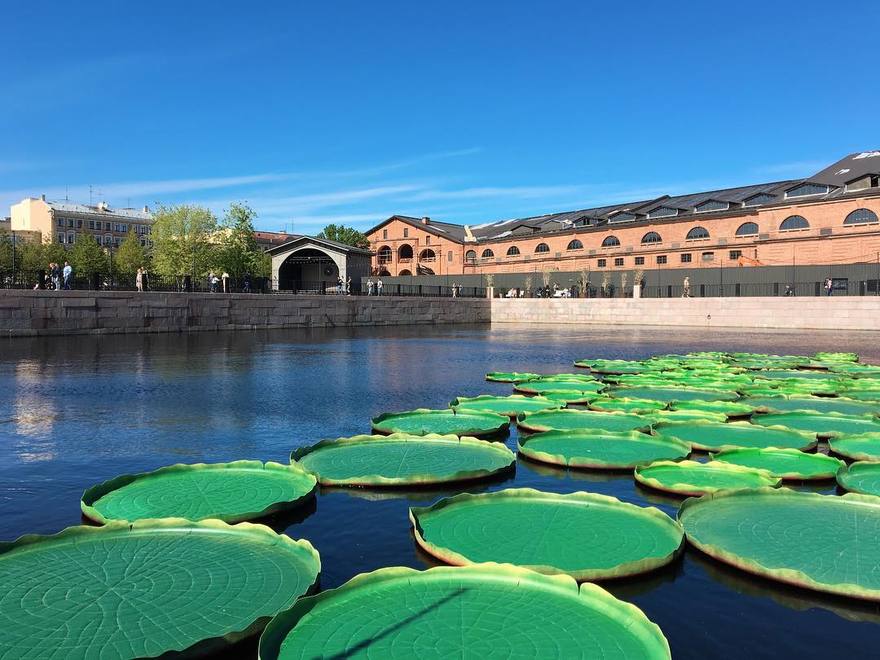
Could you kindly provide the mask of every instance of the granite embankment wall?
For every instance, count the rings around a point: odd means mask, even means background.
[[[876,297],[775,297],[631,299],[492,299],[492,323],[583,324],[662,326],[803,329],[843,330],[880,330],[880,298]]]
[[[433,324],[489,323],[490,319],[490,301],[486,299],[443,298],[312,296],[275,294],[271,295],[110,292],[69,291],[64,292],[0,290],[0,336],[30,336],[78,334],[177,332],[217,330]]]

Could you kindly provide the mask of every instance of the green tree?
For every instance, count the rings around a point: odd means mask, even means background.
[[[169,207],[160,207],[155,214],[151,237],[153,242],[152,254],[153,270],[165,277],[172,278],[182,275],[193,274],[197,277],[204,277],[213,265],[214,255],[214,247],[212,243],[217,227],[217,221],[212,212],[206,208],[190,205],[181,205]]]
[[[0,273],[7,274],[7,273],[11,274],[13,269],[13,248],[11,236],[8,232],[0,231]],[[16,270],[20,267],[16,262]],[[16,257],[18,256],[16,252]]]
[[[216,256],[216,263],[218,270],[227,272],[235,279],[240,279],[246,274],[257,275],[261,270],[265,255],[256,242],[253,222],[257,215],[248,205],[241,203],[233,203],[226,212],[220,226]]]
[[[365,234],[353,228],[342,225],[328,224],[316,237],[323,238],[359,248],[369,249],[369,241]]]
[[[69,261],[76,275],[83,276],[109,272],[109,265],[108,256],[98,244],[93,235],[84,233],[78,235],[69,255]]]
[[[64,261],[69,259],[69,253],[62,244],[55,242],[50,238],[40,246],[40,250],[35,254],[40,260],[36,267],[36,270],[47,269],[50,262],[58,263],[63,265]]]
[[[131,276],[135,274],[139,268],[147,266],[147,256],[145,248],[141,245],[139,236],[131,229],[116,252],[114,266],[116,271],[123,275]]]

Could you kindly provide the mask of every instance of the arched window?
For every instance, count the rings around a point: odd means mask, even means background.
[[[435,252],[431,249],[423,249],[419,255],[419,261],[432,262],[436,260],[436,256]]]
[[[874,224],[878,223],[878,216],[872,211],[865,208],[859,208],[847,215],[843,224],[848,225]]]
[[[567,247],[567,250],[574,250],[583,249],[583,245],[581,241],[577,239],[573,239],[575,240],[570,241]]]
[[[651,231],[647,233],[642,237],[641,242],[643,244],[653,244],[662,243],[662,237],[656,232]]]
[[[398,260],[409,260],[413,258],[413,249],[411,245],[407,244],[402,244],[398,249]]]
[[[386,245],[379,248],[377,255],[378,259],[378,263],[390,263],[392,259],[392,251],[390,247]]]
[[[482,258],[489,258],[494,257],[494,252],[490,249],[485,249],[482,253]]]
[[[401,276],[411,276],[412,274],[410,270],[405,269],[401,271],[400,271],[398,275]]]
[[[686,240],[693,240],[708,239],[710,236],[708,231],[704,227],[698,226],[693,228],[686,234]]]
[[[809,223],[806,219],[799,215],[793,215],[784,219],[780,225],[779,230],[782,231],[787,231],[805,229],[810,227]]]
[[[465,254],[465,262],[472,264],[476,262],[477,256],[476,251],[472,250],[468,250]]]
[[[514,246],[512,246],[508,248],[507,253],[506,251],[507,256],[516,256],[520,254],[518,247]]]
[[[612,235],[608,235],[602,242],[601,247],[611,247],[620,246],[620,242],[618,238]]]
[[[759,228],[757,224],[753,222],[747,222],[740,225],[734,234],[738,237],[753,236],[759,234]]]
[[[535,249],[535,253],[545,253],[550,251],[550,250],[549,246],[545,243],[541,243],[537,245]]]

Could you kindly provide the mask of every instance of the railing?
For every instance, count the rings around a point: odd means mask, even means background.
[[[170,292],[224,292],[223,280],[218,276],[218,281],[214,284],[206,277],[194,277],[187,275],[170,278],[165,278],[148,272],[142,279],[142,287],[144,291]],[[97,273],[85,276],[74,274],[70,279],[67,286],[72,290],[113,291],[137,291],[135,275],[124,275],[115,273],[111,276]],[[35,272],[17,271],[14,275],[10,272],[0,272],[0,288],[10,289],[65,290],[64,277],[59,277],[57,282],[43,270]],[[251,278],[228,278],[226,286],[229,293],[264,293],[270,289],[270,278]]]

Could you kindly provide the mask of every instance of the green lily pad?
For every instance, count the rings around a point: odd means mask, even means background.
[[[620,399],[601,397],[590,402],[589,406],[592,410],[601,411],[615,411],[642,414],[657,411],[665,408],[667,403],[645,399]]]
[[[696,410],[661,410],[644,415],[648,418],[655,424],[663,423],[688,422],[710,422],[725,423],[728,417],[724,413]]]
[[[488,381],[510,383],[514,383],[533,379],[541,377],[541,374],[526,372],[488,372],[484,378]]]
[[[841,394],[847,398],[858,401],[876,402],[880,402],[880,389],[858,389],[848,388]]]
[[[549,409],[559,409],[565,404],[545,397],[537,396],[529,397],[521,395],[499,396],[481,395],[474,397],[459,397],[450,402],[450,407],[457,412],[475,411],[480,412],[488,412],[515,417],[518,413]]]
[[[287,608],[315,585],[320,569],[319,555],[307,541],[295,541],[264,526],[242,523],[232,526],[217,520],[197,522],[172,518],[132,522],[111,522],[102,527],[76,526],[51,536],[25,536],[12,543],[0,544],[0,619],[3,629],[0,652],[5,657],[62,658],[66,659],[155,657],[170,652],[205,652],[259,632],[271,616]]]
[[[587,430],[621,432],[636,430],[649,430],[651,424],[650,420],[638,415],[614,412],[604,412],[564,409],[522,414],[517,417],[518,426],[528,432],[539,432],[555,430]]]
[[[794,449],[773,449],[745,448],[722,451],[713,456],[713,460],[753,468],[766,470],[775,476],[785,480],[817,480],[834,478],[844,463],[838,459],[819,453],[807,453]]]
[[[579,360],[574,362],[574,366],[582,368],[588,368],[593,372],[605,374],[638,374],[647,370],[646,364],[637,361],[596,359],[594,360]]]
[[[700,400],[715,401],[733,401],[740,397],[737,392],[729,391],[710,390],[682,387],[668,388],[652,387],[613,388],[606,393],[610,397],[623,398],[640,398],[666,402],[674,402]]]
[[[661,631],[637,607],[617,599],[596,585],[586,583],[579,586],[565,575],[549,576],[507,565],[485,564],[467,567],[436,567],[422,572],[402,567],[386,568],[357,576],[340,587],[300,601],[291,609],[278,615],[267,627],[260,640],[259,657],[263,660],[290,660],[296,658],[380,658],[384,659],[500,657],[582,658],[668,660],[671,652]]]
[[[848,466],[848,468],[841,470],[837,475],[837,481],[841,488],[851,492],[860,493],[867,495],[880,496],[880,463],[872,462],[857,462]]]
[[[551,431],[533,435],[521,440],[518,449],[521,455],[536,461],[575,468],[604,469],[630,469],[636,466],[659,460],[673,460],[687,457],[690,453],[690,445],[676,440],[664,439],[638,432],[620,433],[605,433],[574,431]]]
[[[829,439],[829,448],[832,453],[855,461],[876,462],[880,462],[880,434],[865,434],[867,435],[847,436]]]
[[[818,438],[825,438],[838,437],[842,435],[858,435],[869,433],[880,432],[880,420],[875,417],[865,417],[840,415],[835,413],[827,413],[821,414],[793,412],[773,414],[757,415],[752,418],[752,424],[764,426],[778,426],[807,433],[815,434]]]
[[[605,388],[605,384],[599,381],[590,381],[571,379],[541,379],[537,380],[529,381],[514,384],[514,391],[522,393],[540,395],[550,391],[569,391],[589,393],[597,393],[601,391]]]
[[[634,471],[635,480],[645,486],[658,490],[679,495],[698,496],[726,489],[777,487],[782,481],[766,471],[719,462],[704,463],[693,461],[660,461],[647,465],[637,466]]]
[[[152,472],[120,476],[86,490],[81,501],[81,511],[87,518],[102,524],[112,520],[138,520],[152,518],[180,517],[195,521],[212,518],[231,523],[258,518],[301,504],[315,496],[316,478],[296,466],[243,460],[230,463],[179,465],[164,467]]]
[[[490,562],[510,563],[544,573],[564,573],[580,581],[621,577],[651,571],[672,561],[680,551],[683,539],[680,527],[658,509],[633,505],[609,496],[580,492],[563,495],[522,488],[475,495],[465,493],[441,500],[430,507],[412,507],[410,513],[416,540],[422,549],[444,562],[456,565]]]
[[[772,380],[786,380],[791,379],[806,380],[833,380],[840,377],[836,374],[822,370],[809,370],[782,369],[778,370],[766,370],[753,372],[753,377],[757,379]]]
[[[751,415],[754,411],[754,407],[746,402],[740,400],[734,401],[716,401],[695,400],[691,401],[677,401],[672,404],[672,410],[691,410],[713,412],[720,413],[728,417],[739,417]]]
[[[859,358],[859,354],[852,352],[818,352],[812,357],[816,360],[822,362],[840,362],[845,363],[849,362],[851,363],[858,362]]]
[[[718,560],[754,574],[806,588],[844,596],[880,601],[880,545],[877,540],[880,523],[880,498],[855,494],[829,496],[783,489],[724,491],[685,501],[679,510],[679,518],[692,545]]]
[[[580,392],[568,390],[547,390],[542,392],[541,397],[560,403],[576,405],[581,404],[588,404],[592,401],[602,397],[602,395],[596,392]]]
[[[769,397],[751,397],[740,400],[745,404],[753,406],[757,412],[763,413],[780,412],[807,412],[822,413],[833,412],[841,414],[857,416],[880,413],[880,405],[841,397],[785,396],[773,396]]]
[[[814,448],[817,442],[814,436],[785,428],[767,428],[746,422],[720,423],[698,421],[691,423],[660,423],[655,426],[654,433],[664,438],[674,438],[691,444],[692,448],[705,451],[720,451],[726,449],[751,447],[764,448],[791,448],[805,450]]]
[[[508,417],[492,413],[471,411],[457,412],[450,409],[441,410],[417,409],[412,411],[380,414],[372,420],[373,431],[384,434],[399,433],[415,435],[426,435],[432,433],[479,437],[499,434],[507,431],[510,421]]]
[[[516,456],[502,443],[489,443],[472,438],[432,434],[417,436],[402,434],[392,434],[387,436],[371,436],[365,435],[323,441],[311,446],[295,450],[290,457],[300,466],[315,475],[322,485],[349,486],[394,486],[434,484],[487,478],[513,468]]]

